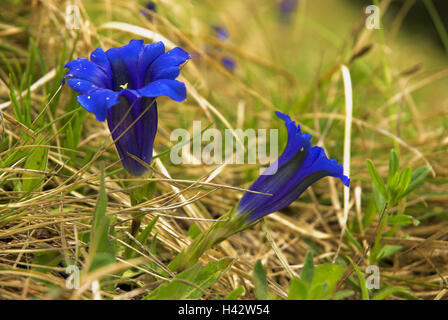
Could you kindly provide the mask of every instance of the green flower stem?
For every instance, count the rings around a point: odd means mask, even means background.
[[[155,182],[151,181],[133,189],[132,188],[131,195],[131,201],[132,207],[150,200],[153,196],[155,192]],[[131,231],[131,235],[134,236],[138,233],[144,215],[141,211],[131,213],[132,217]]]
[[[228,238],[234,234],[239,232],[249,227],[250,225],[246,223],[247,215],[242,215],[236,214],[233,209],[232,211],[224,215],[209,228],[209,229],[198,235],[190,245],[178,255],[171,266],[174,270],[182,271],[192,267],[207,250],[215,246]]]

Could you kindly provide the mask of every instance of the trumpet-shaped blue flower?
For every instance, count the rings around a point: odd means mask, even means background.
[[[153,1],[149,1],[145,6],[145,8],[152,12],[157,13],[157,6],[155,2]],[[152,21],[152,15],[148,14],[146,10],[141,10],[141,12],[148,20]]]
[[[269,167],[264,172],[251,186],[249,190],[271,194],[267,195],[246,192],[239,203],[237,209],[237,214],[240,215],[248,214],[246,222],[251,223],[263,217],[268,214],[282,209],[288,206],[295,200],[310,186],[315,182],[324,177],[329,176],[337,177],[347,186],[349,186],[349,178],[343,174],[343,167],[334,159],[328,159],[323,149],[317,146],[311,146],[310,140],[312,135],[301,133],[300,126],[291,120],[289,116],[280,112],[276,112],[277,116],[284,121],[288,132],[288,142],[281,156]]]
[[[227,40],[229,37],[229,33],[227,29],[223,26],[217,25],[213,26],[212,27],[216,34],[217,39],[223,42]],[[236,64],[235,60],[231,57],[227,56],[223,56],[221,59],[221,64],[229,71],[233,73],[236,68]]]
[[[143,40],[132,40],[123,47],[110,49],[105,52],[99,47],[90,54],[90,60],[83,58],[75,59],[64,66],[69,69],[64,78],[72,89],[79,93],[76,100],[87,110],[95,114],[97,120],[102,122],[106,119],[124,168],[131,174],[138,176],[144,173],[148,169],[127,154],[129,153],[148,164],[152,162],[152,152],[154,139],[157,131],[157,105],[155,99],[160,96],[167,96],[174,100],[179,102],[186,99],[186,88],[184,83],[175,80],[180,72],[181,65],[189,59],[190,55],[182,49],[178,47],[166,52],[163,42],[144,44]]]
[[[216,25],[211,27],[216,31],[216,37],[221,41],[225,41],[229,36],[228,30],[224,27],[222,26]]]
[[[236,67],[236,63],[235,60],[230,57],[226,56],[224,56],[221,60],[222,65],[228,70],[231,72],[233,72],[234,71]]]
[[[289,14],[296,10],[297,6],[298,8],[299,1],[297,0],[281,0],[279,5],[279,9],[282,14]]]

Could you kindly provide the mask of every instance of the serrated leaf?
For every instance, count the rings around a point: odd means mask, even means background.
[[[258,300],[266,300],[268,295],[267,277],[265,268],[263,266],[260,260],[259,260],[255,263],[253,273],[253,282],[255,289],[255,295]]]

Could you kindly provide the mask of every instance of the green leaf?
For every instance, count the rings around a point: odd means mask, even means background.
[[[245,290],[243,286],[239,286],[239,287],[235,289],[227,295],[224,299],[225,300],[237,300],[240,296],[244,294]]]
[[[52,272],[52,270],[47,268],[41,268],[37,266],[40,265],[48,267],[55,267],[61,262],[62,258],[61,254],[59,252],[55,251],[51,251],[47,252],[35,252],[34,257],[31,261],[33,265],[32,270],[34,270],[43,273],[48,273]]]
[[[291,280],[288,295],[288,300],[306,300],[308,295],[308,284],[303,280],[294,277]]]
[[[378,191],[378,189],[375,184],[372,184],[373,196],[374,201],[377,212],[381,214],[383,211],[385,207],[386,203],[385,197]]]
[[[314,269],[313,256],[310,250],[306,253],[304,265],[300,276],[302,280],[310,286],[313,280],[314,276]]]
[[[366,162],[367,163],[367,167],[373,182],[377,188],[380,193],[385,197],[387,197],[386,187],[385,187],[383,179],[381,178],[372,161],[368,159]]]
[[[376,215],[377,210],[375,202],[374,196],[372,195],[369,201],[366,209],[364,214],[362,218],[362,225],[364,229],[366,229],[374,219]]]
[[[169,282],[162,284],[154,290],[148,295],[143,298],[143,300],[179,300],[183,298],[187,292],[191,287],[195,287],[194,281],[201,269],[201,264],[202,263],[198,262],[190,268],[186,270],[179,274]]]
[[[392,205],[395,205],[403,196],[408,187],[412,177],[412,170],[409,166],[401,172],[399,180],[397,185],[397,189],[395,190],[394,195],[392,198]]]
[[[346,228],[345,233],[346,236],[350,243],[351,242],[357,249],[358,247],[358,250],[362,251],[363,249],[361,245],[352,234],[348,228]]]
[[[403,246],[393,245],[384,245],[379,251],[376,258],[378,259],[376,260],[380,260],[387,257],[392,255],[402,250],[403,248]]]
[[[131,202],[134,206],[152,199],[156,189],[156,185],[155,181],[151,181],[131,190]]]
[[[179,274],[169,282],[161,285],[148,295],[143,298],[145,300],[170,300],[193,299],[199,299],[204,293],[204,291],[217,281],[231,266],[235,260],[229,258],[225,258],[220,260],[208,263],[203,269],[200,262],[197,263],[192,267]]]
[[[114,263],[115,259],[114,255],[113,255],[108,252],[98,252],[93,258],[91,263],[89,267],[89,271],[93,271],[101,268]]]
[[[420,223],[419,221],[411,216],[407,215],[397,215],[393,216],[389,216],[387,220],[387,223],[393,225],[408,225],[412,224],[416,226]]]
[[[398,188],[398,185],[400,177],[400,173],[401,172],[397,171],[391,176],[390,182],[388,184],[389,189],[391,192],[395,192]]]
[[[387,184],[390,190],[391,187],[392,189],[391,181],[393,176],[398,172],[399,166],[399,159],[397,154],[394,149],[391,149],[389,163],[389,170]]]
[[[158,220],[159,216],[156,216],[145,228],[137,237],[137,241],[141,243],[143,245],[145,245],[149,236],[155,225]],[[125,259],[129,259],[134,257],[138,253],[128,247],[125,248],[125,253],[124,255]],[[137,244],[133,241],[131,243],[132,247],[133,247],[141,251]]]
[[[267,280],[266,271],[262,264],[260,260],[259,260],[255,263],[253,273],[253,282],[255,289],[255,295],[258,300],[266,300],[268,295],[268,291]]]
[[[192,224],[188,230],[187,236],[188,235],[191,239],[195,239],[200,233],[201,235],[201,230],[199,228],[196,224]]]
[[[25,169],[28,169],[40,171],[45,171],[47,164],[48,148],[44,147],[36,147],[31,153],[27,159],[24,166]],[[23,191],[29,192],[34,190],[39,187],[43,180],[45,175],[41,173],[25,173],[21,175],[23,180],[22,187]]]
[[[383,300],[389,296],[393,294],[402,293],[409,293],[409,289],[405,287],[399,286],[391,286],[382,290],[373,297],[372,300]]]
[[[105,176],[104,167],[101,167],[101,179],[99,192],[95,210],[94,218],[92,224],[92,232],[90,242],[90,248],[91,264],[89,268],[90,271],[94,270],[101,266],[104,266],[115,261],[115,249],[112,243],[110,242],[108,237],[109,233],[110,218],[106,216],[107,204],[107,197],[105,183]]]
[[[308,299],[311,300],[321,300],[325,299],[323,298],[329,290],[328,283],[324,282],[319,283],[313,284],[313,285],[310,289],[308,295]]]
[[[308,282],[302,279],[293,278],[291,281],[288,296],[288,300],[316,300],[329,299],[331,296],[338,282],[341,278],[343,274],[344,268],[343,266],[335,264],[323,264],[316,267],[313,266],[313,273],[311,282]],[[308,266],[310,262],[308,254]]]
[[[354,263],[350,257],[347,257],[348,261],[349,260],[353,267],[356,273],[359,280],[359,284],[361,292],[361,296],[362,300],[369,300],[369,295],[366,283],[366,280],[364,276],[357,265]]]
[[[321,264],[315,268],[315,274],[313,279],[312,290],[316,290],[315,292],[321,294],[317,296],[311,295],[311,298],[316,299],[329,299],[335,289],[338,282],[343,276],[344,268],[343,266],[335,264]],[[313,288],[315,287],[319,287],[322,289],[317,290]]]
[[[334,295],[333,299],[336,300],[340,300],[353,296],[355,292],[352,290],[341,290],[337,292]]]
[[[419,168],[412,174],[411,181],[408,186],[406,190],[403,194],[403,196],[406,196],[422,184],[431,170],[431,166],[423,166]]]
[[[200,288],[204,290],[208,288],[221,278],[220,277],[234,264],[235,260],[230,258],[223,258],[223,259],[209,263],[199,272],[198,276],[194,279],[194,283]],[[185,295],[185,299],[199,299],[203,295],[203,291],[199,290],[196,288],[190,287],[187,291]]]
[[[17,98],[13,83],[13,76],[14,75],[10,74],[9,79],[9,95],[11,103],[15,117],[20,123],[25,123],[26,122],[24,113],[22,112],[22,108]]]
[[[145,245],[148,237],[153,229],[159,218],[159,216],[157,216],[153,218],[153,219],[138,236],[137,239],[141,244]]]

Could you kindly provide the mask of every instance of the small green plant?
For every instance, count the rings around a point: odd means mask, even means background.
[[[339,299],[353,294],[355,292],[346,290],[339,292],[335,292],[336,286],[338,282],[342,277],[344,270],[343,265],[326,263],[316,266],[314,265],[312,252],[308,251],[305,257],[305,261],[299,278],[293,277],[290,281],[287,300],[326,300],[332,298]],[[279,299],[279,297],[268,291],[268,287],[266,271],[261,262],[257,261],[254,267],[253,274],[254,293],[257,300],[275,299]]]
[[[407,167],[400,171],[399,164],[399,157],[393,148],[390,153],[388,178],[385,182],[381,177],[371,160],[367,160],[367,167],[372,180],[373,198],[373,203],[376,210],[380,214],[375,241],[369,257],[371,265],[375,263],[382,258],[390,255],[401,249],[396,246],[385,246],[380,243],[381,238],[386,225],[391,226],[391,230],[386,235],[391,236],[395,234],[399,226],[412,225],[418,225],[419,221],[415,217],[405,214],[406,202],[407,196],[419,186],[423,183],[431,168],[428,166],[422,166],[413,172],[412,168]],[[368,219],[370,222],[375,211],[372,206],[367,211]],[[398,206],[397,214],[392,214],[389,209]]]

